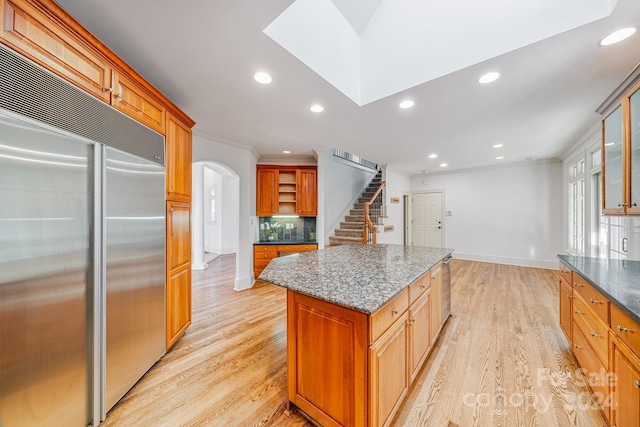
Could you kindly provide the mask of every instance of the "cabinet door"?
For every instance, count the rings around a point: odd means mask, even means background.
[[[142,89],[138,87],[135,83],[119,73],[113,72],[113,88],[112,105],[119,110],[138,121],[146,125],[164,135],[165,133],[165,116],[166,112],[163,106]]]
[[[407,347],[407,313],[405,312],[380,338],[369,348],[370,382],[370,396],[369,413],[371,426],[385,426],[390,424],[395,413],[402,402],[408,390]]]
[[[257,216],[270,216],[278,212],[278,169],[268,168],[270,169],[257,168],[257,178],[256,193],[257,197],[256,204]]]
[[[110,94],[107,90],[111,85],[111,69],[107,62],[93,50],[68,33],[59,28],[53,20],[24,0],[6,0],[4,4],[4,9],[0,11],[2,27],[1,37],[13,48],[49,70],[107,103],[110,103]]]
[[[166,315],[166,348],[169,349],[182,335],[191,323],[191,268],[189,264],[188,266],[168,277],[166,291],[166,304],[167,308]]]
[[[603,145],[602,149],[603,155],[602,169],[603,179],[603,214],[624,214],[626,201],[624,196],[626,188],[624,181],[624,155],[626,150],[624,149],[622,107],[619,107],[603,120]]]
[[[168,113],[167,117],[166,132],[166,181],[167,200],[171,200],[191,202],[192,172],[192,133],[190,128]]]
[[[630,117],[629,130],[629,165],[628,169],[629,205],[627,209],[627,213],[632,214],[640,214],[640,84],[636,86],[636,90],[629,100]]]
[[[612,390],[614,398],[613,415],[613,421],[612,425],[619,427],[640,427],[640,359],[635,355],[622,343],[613,338],[612,360],[612,370],[615,375]]]
[[[410,383],[412,383],[419,372],[421,367],[427,356],[430,348],[430,302],[430,290],[426,290],[409,309],[408,333],[409,357],[409,375]]]
[[[178,270],[183,268],[188,265],[190,266],[191,256],[190,210],[190,205],[185,203],[167,202],[166,222],[167,256],[167,271],[171,274]]]
[[[440,263],[430,269],[431,307],[431,344],[434,344],[438,333],[442,324],[442,272],[441,263]]]
[[[315,169],[298,169],[296,172],[296,179],[297,187],[296,191],[297,207],[297,214],[301,216],[317,216],[317,174]]]
[[[561,277],[559,280],[559,318],[560,326],[571,347],[572,341],[572,310],[573,288]]]

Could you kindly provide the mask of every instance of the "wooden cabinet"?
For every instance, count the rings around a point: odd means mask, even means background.
[[[315,168],[310,168],[306,169],[297,169],[296,174],[296,182],[297,186],[296,190],[297,196],[296,195],[297,201],[296,209],[299,216],[317,216],[317,172]]]
[[[318,250],[318,244],[297,244],[275,245],[254,245],[254,276],[256,279],[273,258],[292,254]]]
[[[435,341],[442,325],[442,264],[440,263],[431,268],[430,272],[431,306],[431,326],[430,331],[432,344]]]
[[[166,140],[165,138],[167,163],[166,174],[166,182],[167,200],[191,202],[192,174],[192,130],[171,114],[167,114],[166,121]]]
[[[441,267],[440,263],[430,270],[400,292],[375,312],[369,315],[289,290],[287,291],[288,389],[289,400],[323,426],[386,426],[391,424],[413,381],[424,364],[432,348],[431,332],[433,324],[438,331],[442,328],[442,316],[433,317],[429,285],[433,276],[438,277]]]
[[[561,276],[559,280],[559,320],[560,326],[566,338],[570,345],[573,343],[572,332],[572,318],[573,306],[572,302],[573,298],[573,287]]]
[[[258,216],[286,215],[317,216],[317,172],[316,167],[263,165],[258,165],[256,176],[256,211]]]
[[[602,144],[603,214],[608,215],[640,215],[640,125],[640,67],[637,67],[597,111],[603,115],[602,130]]]
[[[265,168],[258,165],[257,172],[257,177],[256,190],[257,198],[256,202],[257,210],[257,216],[271,216],[278,213],[278,187],[279,171],[275,168]]]
[[[612,414],[611,421],[613,426],[620,427],[640,427],[640,359],[612,330],[611,370],[614,376],[614,380],[611,388],[613,399]]]
[[[407,394],[409,385],[408,372],[407,313],[405,312],[396,321],[369,349],[369,359],[370,369],[369,382],[370,386],[369,405],[370,410],[369,417],[369,426],[386,426],[390,424],[393,416]]]
[[[31,2],[23,0],[6,0],[0,10],[2,26],[2,42],[64,79],[107,103],[111,102],[111,95],[107,89],[111,87],[112,69],[108,61],[81,39],[62,28],[41,9]]]
[[[431,318],[431,309],[430,290],[427,290],[410,306],[407,332],[408,338],[408,353],[409,383],[414,381],[429,353],[431,340],[430,328]]]
[[[137,84],[120,73],[114,71],[113,78],[113,86],[112,105],[119,110],[164,135],[165,125],[165,117],[166,111],[164,107],[150,95],[136,85]]]
[[[166,320],[167,350],[175,343],[191,323],[191,237],[190,204],[178,202],[167,202],[166,222],[167,246],[167,274],[166,278],[167,290],[166,299],[167,313]]]

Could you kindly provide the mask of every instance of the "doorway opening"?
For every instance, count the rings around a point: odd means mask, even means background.
[[[431,191],[427,192],[418,192],[412,194],[411,211],[411,245],[420,246],[436,247],[440,248],[444,246],[445,227],[444,218],[444,193],[441,191]]]

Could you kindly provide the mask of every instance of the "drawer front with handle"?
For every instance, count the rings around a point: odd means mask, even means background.
[[[638,324],[633,321],[615,305],[612,305],[611,310],[611,328],[618,337],[628,345],[635,354],[640,355],[640,329]]]
[[[412,283],[409,287],[409,296],[410,300],[409,304],[413,304],[430,286],[430,272],[428,271]]]
[[[573,284],[573,271],[566,265],[564,263],[560,262],[559,264],[559,268],[560,276],[566,280],[568,284]]]
[[[583,334],[578,326],[574,323],[574,338],[573,351],[579,363],[581,369],[576,371],[575,375],[584,374],[584,379],[594,393],[595,403],[601,406],[605,414],[609,419],[609,406],[611,402],[607,400],[609,396],[609,386],[610,380],[608,371],[604,365],[602,365],[590,347],[587,337]]]
[[[582,333],[600,360],[603,365],[608,366],[609,328],[595,313],[583,299],[579,296],[574,296],[573,301],[573,314],[574,324],[580,328]],[[575,328],[574,330],[574,341],[575,339]]]
[[[369,345],[376,341],[391,325],[407,311],[409,304],[409,297],[408,288],[406,288],[369,317]]]
[[[573,276],[574,293],[577,293],[586,302],[601,319],[604,323],[609,324],[609,315],[610,305],[609,301],[605,298],[589,284],[579,275],[574,273]]]

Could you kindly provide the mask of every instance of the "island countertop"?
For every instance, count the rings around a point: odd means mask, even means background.
[[[287,256],[273,259],[258,279],[275,284],[296,292],[333,303],[368,314],[372,314],[441,260],[452,253],[452,249],[383,244],[371,245],[342,245],[316,251]]]
[[[578,256],[561,255],[557,257],[568,265],[596,289],[640,325],[640,261],[618,260],[608,260],[604,259]]]

